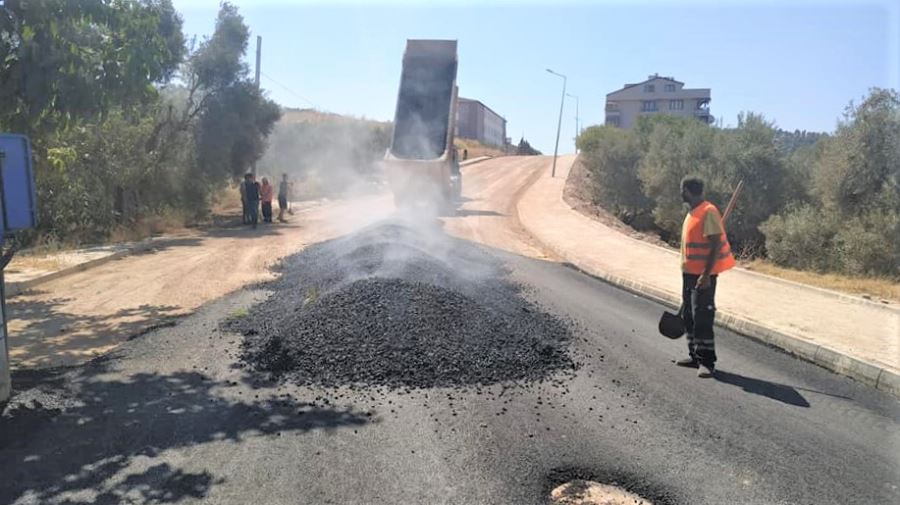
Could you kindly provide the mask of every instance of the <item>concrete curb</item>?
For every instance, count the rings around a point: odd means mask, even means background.
[[[9,282],[6,286],[6,295],[10,297],[18,295],[31,288],[69,275],[90,269],[135,253],[147,251],[152,248],[154,240],[148,239],[125,247],[123,250],[117,251],[106,256],[90,260],[37,277],[26,281],[18,282]]]
[[[789,354],[893,395],[900,398],[900,374],[887,369],[838,352],[827,347],[800,339],[794,336],[771,329],[760,323],[725,312],[717,312],[716,324],[744,336],[781,350]],[[617,276],[608,272],[588,270],[574,262],[565,252],[551,244],[544,242],[528,222],[522,221],[519,212],[521,225],[532,237],[565,261],[567,266],[587,275],[636,295],[677,310],[680,306],[681,301],[679,297],[665,290],[643,283]]]
[[[471,165],[476,164],[487,160],[494,159],[490,156],[484,156],[476,158],[475,158],[461,162],[458,164],[462,167]]]

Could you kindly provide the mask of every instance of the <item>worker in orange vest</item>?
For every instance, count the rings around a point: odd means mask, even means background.
[[[727,238],[721,215],[715,205],[704,199],[704,185],[702,180],[697,178],[685,178],[681,185],[682,200],[691,206],[682,227],[681,258],[683,276],[682,303],[682,316],[687,336],[689,357],[675,362],[680,366],[698,368],[698,377],[706,378],[714,376],[716,357],[714,339],[715,295],[718,274],[734,267],[735,263]]]

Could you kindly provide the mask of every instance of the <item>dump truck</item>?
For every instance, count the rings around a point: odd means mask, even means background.
[[[454,145],[457,93],[456,79],[457,71],[457,40],[408,40],[402,62],[402,69],[390,147],[385,156],[385,171],[398,208],[422,204],[448,208],[461,195],[461,177],[457,152]]]

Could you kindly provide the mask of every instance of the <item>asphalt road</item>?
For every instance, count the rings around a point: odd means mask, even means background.
[[[69,370],[17,374],[20,395],[12,406],[32,406],[9,411],[0,421],[0,503],[221,503],[225,504],[362,503],[543,504],[554,484],[577,476],[618,484],[660,504],[884,504],[900,502],[900,404],[896,399],[726,331],[717,333],[720,372],[718,380],[703,380],[671,363],[684,354],[684,342],[661,339],[654,328],[661,308],[540,256],[540,247],[522,235],[509,208],[517,192],[546,161],[511,159],[476,165],[466,171],[464,211],[444,224],[449,234],[486,243],[539,305],[571,322],[575,337],[572,353],[583,365],[571,379],[541,384],[493,386],[482,391],[434,390],[405,392],[328,390],[261,384],[235,363],[240,338],[217,329],[223,319],[266,298],[263,291],[248,289],[206,305],[174,327],[158,329],[131,340],[103,359]]]

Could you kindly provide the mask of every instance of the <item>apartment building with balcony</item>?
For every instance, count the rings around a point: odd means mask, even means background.
[[[685,84],[670,77],[665,77],[654,74],[641,83],[627,84],[621,89],[607,94],[605,113],[605,124],[628,129],[633,127],[640,116],[659,114],[666,114],[687,117],[692,117],[709,124],[714,121],[709,108],[711,97],[711,90],[707,88],[690,89],[684,88]]]

